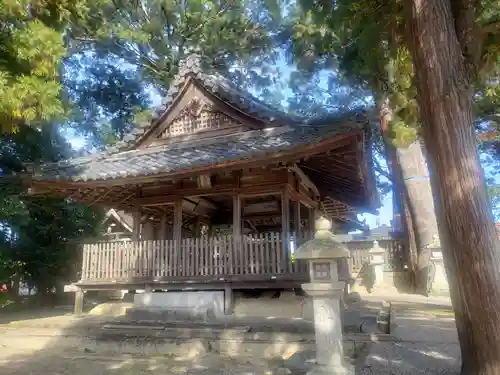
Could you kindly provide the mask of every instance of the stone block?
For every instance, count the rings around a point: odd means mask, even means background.
[[[383,333],[389,334],[391,329],[391,312],[392,310],[391,303],[386,301],[383,301],[379,312],[377,316],[377,326],[379,330]]]
[[[209,343],[201,340],[193,340],[187,342],[181,343],[175,351],[174,354],[179,360],[191,360],[195,359],[205,355],[210,351]]]
[[[203,322],[215,319],[215,313],[207,307],[194,309],[189,308],[175,307],[170,308],[164,307],[135,307],[127,310],[127,318],[137,321],[199,321]]]
[[[207,311],[211,311],[217,317],[222,317],[224,314],[224,291],[181,291],[161,292],[157,293],[153,292],[147,292],[134,295],[134,305],[139,308],[149,307],[148,308],[163,309],[182,312],[189,310],[195,315],[203,314]]]

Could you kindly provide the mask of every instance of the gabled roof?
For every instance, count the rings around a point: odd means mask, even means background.
[[[277,164],[296,163],[321,191],[322,195],[342,199],[340,192],[345,190],[345,202],[349,204],[359,200],[361,205],[376,206],[378,201],[371,169],[371,129],[369,121],[363,111],[344,112],[324,118],[308,119],[287,114],[268,105],[236,87],[230,80],[206,67],[204,61],[195,55],[190,55],[182,64],[161,106],[154,110],[151,120],[141,124],[120,142],[101,153],[42,166],[32,178],[33,182],[48,183],[56,190],[57,181],[64,181],[78,188],[97,188],[100,184],[107,185],[139,184],[200,173],[216,173],[216,169],[238,169],[249,167],[250,163],[260,166]],[[194,136],[174,136],[162,137],[187,109],[186,116],[199,116],[198,108],[204,108],[207,103],[209,108],[205,113],[221,114],[234,120],[229,127],[212,131],[197,132]],[[336,151],[342,156],[335,160]],[[202,106],[195,105],[201,100]]]
[[[327,126],[317,126],[299,125],[274,128],[228,135],[208,141],[204,139],[187,143],[173,144],[113,153],[103,153],[97,156],[78,158],[43,167],[40,175],[33,178],[44,180],[58,180],[91,181],[153,175],[163,173],[168,173],[206,166],[214,166],[222,163],[255,158],[294,149],[300,146],[315,144],[340,134],[354,130],[362,130],[362,125],[358,124],[360,114],[348,114],[355,117],[352,121],[348,121],[348,116],[338,119],[336,124],[331,123]]]
[[[116,144],[116,148],[111,149],[112,152],[132,149],[145,136],[158,124],[169,108],[182,93],[189,79],[193,79],[211,94],[226,103],[230,105],[235,109],[260,121],[270,127],[282,125],[303,124],[308,123],[305,119],[289,115],[268,105],[250,94],[239,89],[229,79],[214,71],[210,64],[197,54],[190,54],[185,60],[181,61],[178,73],[174,79],[168,91],[167,96],[163,99],[162,104],[153,110],[152,116],[151,120],[141,124],[129,134],[124,137],[124,139]]]
[[[111,217],[112,217],[122,225],[128,232],[132,232],[133,228],[133,217],[129,214],[124,211],[112,209],[109,209],[106,213],[103,222],[105,222]]]
[[[362,133],[368,122],[362,111],[347,112],[321,119],[310,119],[289,115],[266,104],[246,92],[239,89],[227,78],[212,70],[200,56],[193,54],[180,64],[179,72],[175,78],[161,106],[154,109],[152,119],[140,125],[114,146],[100,153],[43,166],[34,178],[40,180],[58,180],[91,181],[153,175],[160,173],[169,173],[202,166],[211,166],[226,162],[253,158],[293,149],[301,146],[315,144],[338,135],[353,132]],[[147,148],[140,147],[141,143],[158,127],[162,125],[165,116],[175,105],[189,85],[195,82],[210,94],[239,113],[256,121],[261,125],[259,129],[234,133],[207,140],[202,139],[186,142],[179,142]]]

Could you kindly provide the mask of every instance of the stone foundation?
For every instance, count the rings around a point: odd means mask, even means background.
[[[224,315],[224,291],[170,291],[168,292],[146,292],[134,295],[134,307],[143,310],[149,310],[153,313],[170,312],[178,318],[198,317],[203,319],[211,317],[219,317]]]

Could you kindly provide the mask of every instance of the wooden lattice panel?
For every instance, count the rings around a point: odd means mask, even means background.
[[[214,130],[239,125],[239,122],[235,120],[223,113],[212,108],[206,103],[200,103],[197,101],[193,101],[193,102],[181,111],[181,112],[164,131],[160,134],[159,138],[166,138],[193,134],[199,132]]]

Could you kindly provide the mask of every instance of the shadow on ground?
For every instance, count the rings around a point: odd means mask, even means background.
[[[26,375],[30,374],[47,375],[67,374],[76,375],[135,375],[144,373],[209,375],[230,374],[305,374],[311,367],[314,354],[310,349],[299,350],[298,346],[314,346],[310,341],[311,335],[301,330],[294,335],[302,336],[302,341],[291,341],[286,344],[279,340],[285,335],[277,320],[265,323],[260,329],[256,324],[249,330],[241,324],[219,328],[218,334],[227,338],[224,348],[215,341],[199,338],[211,336],[205,328],[195,331],[189,327],[172,328],[173,337],[161,339],[157,329],[142,322],[135,333],[130,331],[121,332],[114,338],[103,339],[103,327],[113,319],[85,314],[81,316],[71,315],[69,306],[52,310],[40,309],[20,313],[10,312],[0,313],[0,319],[4,322],[0,326],[0,373],[4,375]],[[389,336],[377,343],[370,342],[363,346],[358,343],[360,349],[354,361],[357,374],[445,374],[441,369],[449,368],[452,375],[453,361],[439,348],[439,343],[417,342],[408,343]],[[279,354],[273,357],[255,356],[261,350],[253,346],[243,345],[242,334],[265,335],[266,329],[269,343],[266,347]],[[366,310],[375,313],[378,307],[374,302],[362,304]],[[149,334],[138,335],[138,330]]]

